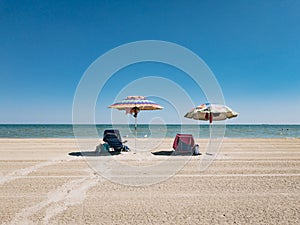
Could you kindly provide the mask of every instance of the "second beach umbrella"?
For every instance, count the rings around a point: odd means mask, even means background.
[[[208,121],[208,119],[211,124],[212,122],[213,121],[219,121],[228,119],[233,118],[238,116],[238,113],[234,111],[227,106],[218,104],[206,103],[205,103],[193,109],[187,113],[186,113],[184,117],[197,120],[204,120]]]
[[[233,118],[238,116],[238,113],[234,111],[227,106],[219,104],[205,103],[193,109],[184,115],[184,117],[191,119],[209,121],[210,126],[213,121],[219,121],[228,119]],[[211,126],[210,127],[210,139],[211,137]]]

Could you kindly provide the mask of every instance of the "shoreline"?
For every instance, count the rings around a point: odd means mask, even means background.
[[[61,140],[73,140],[80,139],[78,140],[89,139],[96,139],[94,138],[86,138],[64,137],[0,137],[0,140],[6,140],[4,139],[13,140],[23,140],[21,139],[28,140],[32,139],[35,140],[39,139],[52,140],[56,140],[54,139]],[[261,140],[267,139],[276,140],[284,139],[282,140],[289,139],[300,139],[300,137],[270,137],[266,138],[258,137],[224,137],[218,139],[222,139],[226,140],[231,139],[235,140],[235,139],[239,140],[243,139],[248,140],[254,139],[258,140],[262,139]],[[175,139],[175,135],[174,138],[171,137],[161,138],[154,137],[154,138],[149,137],[145,138],[137,138],[137,140],[147,140],[164,139]],[[199,137],[201,138],[194,137],[194,139],[207,140],[209,140],[209,138],[205,137]],[[134,138],[128,138],[124,137],[122,139],[127,140],[125,139],[130,139],[134,140]],[[99,141],[102,141],[103,137],[98,137]]]
[[[149,138],[175,138],[177,133],[184,133],[193,134],[194,138],[203,138],[205,139],[210,137],[210,132],[212,132],[214,136],[224,136],[224,138],[300,138],[300,125],[225,125],[218,126],[214,124],[211,130],[208,124],[194,125],[141,125],[138,126],[138,138],[142,138],[145,136]],[[101,124],[97,125],[80,125],[76,126],[70,125],[57,125],[53,124],[47,125],[28,125],[20,124],[18,125],[0,125],[0,138],[75,138],[74,133],[78,138],[98,137],[96,136],[102,137],[104,130],[109,129],[118,129],[123,137],[125,136],[133,138],[135,135],[133,125],[105,125]]]

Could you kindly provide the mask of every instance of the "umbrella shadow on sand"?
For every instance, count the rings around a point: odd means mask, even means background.
[[[92,151],[84,151],[80,152],[71,152],[67,155],[74,156],[80,157],[78,156],[87,157],[92,157],[105,156],[118,155],[122,153],[118,152],[113,152],[115,151],[110,152],[106,152]]]
[[[163,151],[151,152],[153,155],[164,156],[189,156],[194,155],[193,153],[189,152],[178,152],[171,150],[167,151]],[[196,155],[202,155],[200,154],[202,153],[198,154]]]
[[[175,152],[172,150],[168,151],[164,151],[150,152],[154,155],[159,155],[166,156],[170,156]]]

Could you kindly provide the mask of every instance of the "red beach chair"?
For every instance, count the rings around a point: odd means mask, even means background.
[[[192,134],[177,134],[174,140],[173,145],[173,149],[175,150],[175,154],[193,154],[193,148],[195,143]]]

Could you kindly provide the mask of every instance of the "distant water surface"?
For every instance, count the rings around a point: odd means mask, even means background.
[[[72,125],[65,125],[35,124],[31,125],[27,124],[16,124],[12,125],[7,124],[3,125],[0,125],[0,138],[74,138],[73,127]],[[226,125],[225,138],[300,138],[300,125]],[[210,133],[209,125],[205,124],[195,125],[175,125],[138,125],[137,132],[137,137],[154,138],[167,137],[174,138],[177,133],[191,133],[194,137],[207,138],[209,137]],[[102,137],[104,129],[119,129],[122,136],[127,137],[135,137],[135,131],[133,125],[114,125],[100,124],[95,126],[99,136]],[[91,131],[92,125],[77,125],[81,132],[81,137],[89,137],[93,136],[93,132]]]

